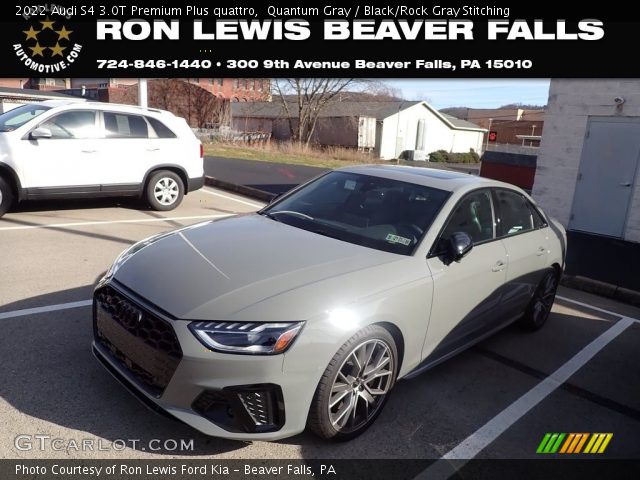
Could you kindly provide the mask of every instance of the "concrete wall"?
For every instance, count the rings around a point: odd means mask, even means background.
[[[533,192],[534,197],[548,214],[556,218],[566,226],[568,226],[589,116],[601,116],[640,117],[640,80],[579,80],[553,79],[551,83],[548,106],[545,118],[544,133],[537,162],[537,168]],[[630,207],[626,230],[623,239],[640,243],[640,179],[636,177],[632,202]],[[624,97],[626,101],[621,108],[616,106],[613,99],[618,96]]]
[[[426,120],[425,145],[425,150],[427,154],[440,149],[450,152],[467,152],[472,148],[478,152],[482,149],[483,132],[459,130],[452,129],[431,111],[422,104],[417,104],[384,119],[380,147],[380,159],[394,159],[404,150],[415,150],[418,120],[422,119]],[[398,143],[397,139],[402,139]]]

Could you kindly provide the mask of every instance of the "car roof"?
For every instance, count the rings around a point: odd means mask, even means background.
[[[61,100],[50,100],[38,102],[51,108],[62,107],[72,105],[77,108],[82,108],[104,110],[119,111],[131,113],[153,113],[174,116],[171,112],[159,109],[134,105],[87,101],[83,99],[65,99]]]
[[[426,186],[452,192],[461,191],[466,191],[484,187],[498,187],[507,188],[522,192],[519,188],[509,184],[471,174],[442,169],[408,166],[376,164],[341,168],[336,171],[340,171],[374,176]]]

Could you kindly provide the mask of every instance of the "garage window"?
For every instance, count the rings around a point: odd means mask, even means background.
[[[104,112],[104,121],[107,138],[148,138],[149,136],[148,126],[144,118],[140,116],[108,112]]]

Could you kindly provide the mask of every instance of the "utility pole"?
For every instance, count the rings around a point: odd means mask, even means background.
[[[138,105],[145,108],[148,106],[147,83],[147,78],[138,78]]]
[[[489,143],[489,137],[491,132],[492,122],[493,118],[489,118],[489,124],[487,134],[486,142],[485,153],[488,149]]]

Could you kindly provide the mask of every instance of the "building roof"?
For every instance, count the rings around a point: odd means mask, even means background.
[[[445,114],[440,112],[441,115],[455,126],[455,127],[460,128],[474,129],[481,130],[485,130],[473,123],[465,120],[460,119],[451,115]]]
[[[71,96],[56,92],[31,89],[14,88],[6,87],[0,87],[0,98],[30,99],[38,100],[55,99],[59,98],[62,99],[74,98]]]
[[[444,122],[451,128],[456,129],[484,131],[486,130],[470,122],[459,119],[450,115],[442,114],[426,102],[421,101],[337,101],[328,104],[320,113],[320,117],[350,117],[354,116],[371,117],[382,120],[399,112],[415,106],[421,104]],[[242,118],[287,118],[287,112],[282,102],[276,100],[272,102],[235,102],[231,104],[232,116]],[[287,102],[289,116],[294,116],[298,115],[298,105],[294,102]]]
[[[402,102],[396,101],[336,101],[328,104],[323,110],[320,115],[322,117],[337,117],[366,116],[375,118],[381,120],[406,108],[408,108],[420,102],[416,101],[406,101]],[[285,108],[281,101],[276,100],[272,102],[234,102],[231,106],[233,115],[240,117],[281,118],[287,117]],[[287,103],[290,115],[297,115],[298,111],[298,107],[296,102],[291,101]]]

